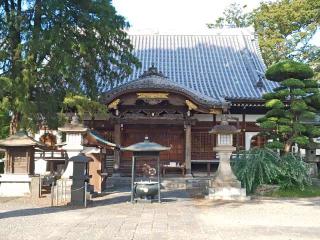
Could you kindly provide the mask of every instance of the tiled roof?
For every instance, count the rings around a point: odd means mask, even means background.
[[[44,144],[38,141],[27,135],[27,133],[23,131],[18,131],[16,134],[12,135],[5,139],[1,140],[0,141],[0,146],[6,148],[6,147],[25,146],[44,146]]]
[[[194,90],[214,99],[226,98],[237,99],[260,99],[263,93],[271,91],[278,84],[264,79],[265,66],[262,60],[257,41],[254,34],[244,33],[237,31],[236,34],[226,35],[222,33],[209,35],[129,35],[134,48],[134,53],[141,62],[142,67],[135,69],[128,79],[125,79],[120,85],[136,79],[147,69],[153,64],[170,80]]]

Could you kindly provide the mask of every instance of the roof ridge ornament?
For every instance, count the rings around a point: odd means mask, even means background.
[[[157,67],[154,66],[154,63],[152,63],[151,67],[147,68],[149,69],[145,71],[144,72],[143,74],[139,76],[139,78],[143,78],[151,76],[158,76],[164,78],[168,78],[160,71],[158,71]]]
[[[258,77],[258,81],[256,83],[256,87],[258,87],[260,89],[264,88],[264,85],[263,80],[265,80],[265,76],[262,72],[258,71],[257,70]]]

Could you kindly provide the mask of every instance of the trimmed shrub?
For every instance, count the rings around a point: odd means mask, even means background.
[[[313,70],[308,66],[308,65],[291,60],[284,60],[272,65],[266,72],[266,78],[272,81],[280,82],[286,79],[293,78],[299,79],[301,80],[311,78],[314,74]]]

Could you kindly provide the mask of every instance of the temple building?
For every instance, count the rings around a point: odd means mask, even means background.
[[[171,146],[171,151],[161,153],[162,164],[169,164],[174,162],[179,166],[184,166],[188,175],[201,165],[208,165],[219,161],[212,149],[216,144],[213,136],[209,134],[210,129],[215,125],[220,123],[222,113],[227,111],[233,124],[242,131],[234,137],[233,145],[239,149],[248,149],[253,145],[260,145],[264,143],[262,137],[256,136],[260,129],[255,120],[264,115],[266,111],[262,95],[276,87],[276,83],[267,80],[264,75],[266,67],[263,62],[255,34],[247,29],[236,29],[229,33],[221,33],[205,35],[129,35],[134,48],[134,53],[141,62],[141,67],[134,69],[132,74],[126,79],[118,82],[102,96],[101,101],[105,104],[109,111],[108,119],[95,119],[93,127],[112,142],[122,146],[128,146],[137,142],[141,142],[146,135],[151,140],[165,146]],[[130,153],[116,152],[114,163],[114,171],[122,175],[130,175],[131,157]]]
[[[266,113],[264,105],[263,94],[272,91],[278,84],[265,79],[264,73],[266,68],[261,57],[256,36],[247,29],[235,29],[231,32],[214,33],[206,35],[129,35],[136,57],[141,61],[141,67],[133,69],[132,74],[126,79],[116,82],[99,97],[108,110],[108,117],[97,116],[93,119],[85,120],[84,125],[79,122],[78,116],[74,115],[71,122],[56,130],[43,129],[35,137],[34,141],[46,147],[37,149],[31,144],[23,159],[19,156],[13,161],[8,148],[3,177],[8,175],[13,183],[20,186],[21,180],[24,185],[18,189],[20,195],[31,192],[31,179],[35,178],[34,173],[43,176],[48,174],[66,181],[71,186],[70,178],[73,174],[73,163],[70,158],[79,154],[86,155],[89,161],[90,184],[94,192],[104,192],[110,176],[131,176],[132,153],[119,150],[136,143],[142,142],[145,138],[164,146],[168,146],[170,150],[160,153],[160,166],[163,176],[173,170],[177,173],[189,176],[200,171],[210,173],[210,168],[219,162],[219,156],[214,150],[218,141],[220,145],[232,143],[231,149],[241,150],[264,144],[264,140],[259,134],[259,126],[255,121]],[[212,128],[221,123],[221,119],[225,119],[224,113],[228,115],[229,124],[235,126],[237,130],[232,140],[215,137],[209,133]],[[148,158],[148,164],[142,160],[136,163],[136,173],[143,177],[146,171],[153,168],[147,165],[153,161]],[[0,184],[4,196],[8,196],[6,189],[12,189],[11,185]],[[22,171],[25,175],[25,179],[18,179]],[[65,141],[61,139],[65,136]]]

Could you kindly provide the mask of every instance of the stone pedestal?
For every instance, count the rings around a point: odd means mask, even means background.
[[[214,200],[232,200],[243,201],[248,200],[251,198],[246,196],[246,189],[244,188],[226,187],[215,187],[213,188],[209,188],[209,193],[208,198]]]
[[[30,188],[31,178],[26,174],[1,174],[0,177],[0,197],[17,197],[30,196],[31,192]]]
[[[211,181],[210,185],[209,190],[208,198],[218,200],[247,200],[250,198],[246,196],[246,189],[241,187],[241,183],[237,179],[232,170],[230,164],[230,157],[232,152],[236,149],[231,146],[219,146],[213,149],[217,151],[220,159],[219,166],[217,172]]]

